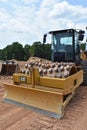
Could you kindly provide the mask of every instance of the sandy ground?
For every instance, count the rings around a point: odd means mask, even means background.
[[[3,84],[7,82],[10,83],[12,83],[12,76],[2,76],[1,74],[0,79],[0,130],[87,130],[87,86],[80,86],[77,91],[75,96],[74,97],[67,106],[65,110],[65,114],[63,118],[61,120],[45,116],[31,111],[14,105],[9,104],[2,102],[2,100],[4,93],[4,86]],[[22,65],[22,62],[21,63]]]

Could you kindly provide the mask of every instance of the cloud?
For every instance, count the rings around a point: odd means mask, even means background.
[[[23,1],[16,0],[12,0],[14,1],[10,1],[8,4],[10,7],[10,12],[6,7],[0,8],[0,20],[1,26],[0,24],[0,29],[3,33],[1,34],[5,35],[6,39],[7,42],[11,42],[15,40],[19,42],[22,41],[24,45],[26,43],[24,42],[31,43],[37,41],[42,41],[42,35],[46,32],[51,31],[49,30],[54,30],[70,28],[84,28],[86,27],[87,15],[87,7],[79,6],[79,5],[77,6],[70,4],[66,1],[56,0],[41,0],[43,1],[37,0],[21,0]],[[4,36],[1,35],[0,38],[3,41]],[[5,1],[7,0],[3,0],[1,1]],[[11,38],[10,36],[11,34]]]
[[[46,0],[42,1],[41,5],[38,11],[37,10],[36,24],[41,30],[38,30],[41,32],[42,29],[42,33],[43,32],[46,30],[55,30],[60,29],[71,28],[75,28],[77,27],[79,23],[85,27],[86,23],[83,22],[84,20],[87,21],[87,8],[83,8],[82,6],[76,6],[70,5],[67,1],[59,2],[51,0],[50,2],[50,0],[44,1]],[[81,9],[81,13],[80,11]],[[47,4],[48,3],[50,4]]]
[[[64,2],[60,2],[58,3],[53,5],[53,11],[52,9],[49,15],[49,17],[51,17],[55,19],[56,18],[64,18],[64,16],[67,20],[67,18],[71,19],[71,17],[73,21],[77,21],[76,20],[78,21],[78,19],[82,19],[85,18],[87,19],[87,15],[86,17],[87,13],[87,8],[83,8],[82,6],[75,6],[71,5],[66,1],[62,1]],[[77,20],[77,16],[78,18]]]

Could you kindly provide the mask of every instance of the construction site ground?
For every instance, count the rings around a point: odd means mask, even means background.
[[[4,83],[13,83],[12,76],[6,76],[0,75],[0,130],[87,130],[87,86],[82,86],[82,85],[78,88],[74,97],[67,106],[65,110],[65,113],[63,118],[59,120],[54,118],[48,117],[44,115],[37,113],[31,111],[14,105],[8,104],[2,101],[2,100],[4,93]],[[22,67],[22,63],[21,61],[21,65]]]

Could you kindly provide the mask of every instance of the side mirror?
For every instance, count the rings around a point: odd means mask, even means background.
[[[46,43],[46,40],[47,34],[44,34],[43,37],[43,43]]]
[[[83,34],[79,34],[78,39],[79,41],[83,41],[84,37],[84,35]]]
[[[83,41],[84,37],[84,35],[85,31],[81,30],[79,32],[78,40]]]

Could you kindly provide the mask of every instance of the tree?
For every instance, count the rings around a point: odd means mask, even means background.
[[[12,59],[12,45],[8,45],[7,47],[3,49],[4,56],[4,60],[8,60]]]
[[[0,60],[8,60],[15,59],[20,61],[21,60],[29,60],[27,59],[31,56],[43,58],[48,59],[50,60],[51,58],[51,45],[49,44],[43,44],[40,42],[35,42],[31,45],[33,46],[31,46],[27,44],[24,46],[24,49],[23,47],[20,43],[16,42],[15,42],[13,43],[11,44],[13,45],[9,45],[4,48],[5,49],[0,50]]]
[[[30,56],[30,45],[26,44],[24,47],[24,60],[28,60]]]
[[[23,47],[20,43],[16,42],[15,41],[12,45],[12,58],[13,58],[17,60],[24,60],[24,52]]]
[[[4,58],[3,48],[2,50],[1,48],[0,53],[0,60],[3,60]]]
[[[41,42],[34,42],[30,49],[31,56],[33,56],[42,58],[49,59],[50,61],[51,57],[51,45],[49,44],[41,44]]]
[[[30,52],[31,56],[38,56],[39,54],[41,42],[34,42],[32,46],[30,48]]]
[[[80,48],[80,49],[84,51],[85,49],[86,43],[81,43]]]

